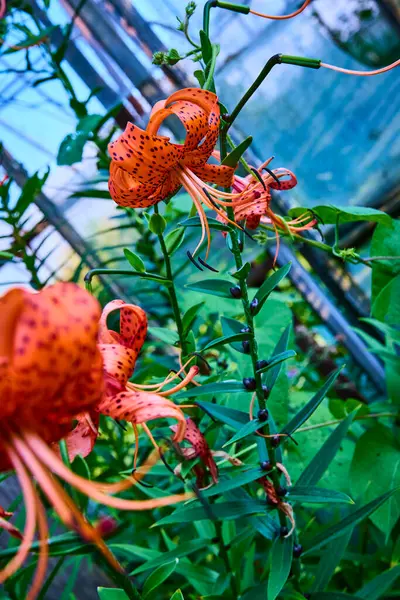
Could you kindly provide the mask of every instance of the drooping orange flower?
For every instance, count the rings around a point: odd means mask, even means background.
[[[182,409],[167,398],[169,396],[183,388],[199,373],[198,366],[191,367],[187,375],[175,386],[162,392],[163,388],[179,376],[184,369],[166,378],[164,382],[152,385],[139,385],[128,382],[134,371],[136,360],[145,340],[147,332],[147,318],[145,312],[138,306],[115,299],[104,308],[100,321],[98,347],[103,357],[106,383],[105,394],[93,411],[82,415],[77,426],[66,439],[71,460],[78,454],[85,456],[91,451],[97,438],[97,427],[99,414],[103,414],[118,420],[124,420],[132,423],[136,438],[134,468],[136,464],[138,448],[138,432],[137,425],[142,425],[153,443],[157,446],[147,426],[148,421],[163,418],[171,418],[177,421],[176,433],[174,439],[177,443],[182,441],[185,435],[186,422]],[[120,310],[120,333],[110,330],[107,325],[107,318],[112,312]]]
[[[0,298],[0,471],[14,470],[21,486],[25,505],[26,519],[21,543],[15,555],[0,572],[0,582],[4,581],[19,569],[28,555],[37,529],[41,547],[35,577],[27,600],[36,598],[46,572],[48,531],[44,507],[34,483],[34,479],[63,522],[99,548],[116,570],[122,568],[102,540],[98,531],[85,519],[54,475],[58,476],[98,502],[124,510],[143,510],[184,500],[189,496],[184,494],[148,500],[130,500],[111,496],[118,488],[118,484],[91,482],[71,472],[49,446],[59,441],[69,432],[74,418],[84,411],[89,413],[100,404],[105,389],[102,356],[97,344],[98,324],[100,313],[97,301],[74,284],[59,283],[38,293],[33,293],[20,289],[13,289]],[[154,452],[135,478],[140,479],[159,457]],[[12,529],[7,519],[9,515],[2,509],[0,526],[17,535],[17,531]]]
[[[180,448],[180,452],[182,453],[185,460],[191,460],[197,457],[200,458],[202,465],[199,464],[195,465],[194,470],[199,488],[203,488],[205,484],[206,469],[208,470],[214,483],[218,483],[218,469],[213,456],[213,453],[210,449],[205,437],[192,419],[188,418],[186,421],[186,428],[184,438],[191,446]],[[171,429],[176,430],[176,426],[172,426]]]
[[[204,207],[226,215],[220,207],[231,204],[220,200],[219,192],[210,186],[204,186],[206,181],[224,187],[230,187],[232,183],[234,168],[219,164],[207,164],[213,152],[219,135],[220,113],[217,96],[210,91],[193,88],[186,88],[175,93],[165,100],[156,103],[152,110],[147,128],[143,130],[129,122],[124,132],[117,140],[109,145],[111,160],[109,186],[110,193],[115,202],[122,206],[137,208],[149,207],[167,198],[174,193],[182,186],[190,195],[199,215],[202,227],[202,237],[193,254],[197,252],[206,236],[208,241],[207,258],[210,244],[210,232]],[[158,134],[159,129],[165,119],[173,115],[178,117],[186,129],[186,137],[183,144],[173,144],[169,138]]]

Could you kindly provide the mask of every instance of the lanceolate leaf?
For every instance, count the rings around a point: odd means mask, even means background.
[[[208,218],[208,222],[210,229],[213,229],[223,231],[230,231],[229,226],[216,220],[212,218]],[[182,227],[201,227],[201,222],[198,216],[194,217],[191,217],[179,223]]]
[[[137,575],[145,571],[154,569],[177,558],[181,558],[189,555],[194,552],[199,552],[201,549],[206,548],[211,544],[211,540],[207,539],[196,539],[181,543],[174,549],[168,552],[164,552],[158,557],[148,561],[134,570],[130,575]]]
[[[141,272],[145,272],[145,266],[141,258],[137,255],[127,248],[126,247],[123,251],[126,258],[133,268],[137,271]]]
[[[400,487],[393,489],[353,512],[336,525],[332,526],[311,540],[304,555],[309,554],[315,551],[343,534],[368,517],[392,496],[400,491]]]
[[[332,541],[324,550],[318,564],[312,588],[312,591],[323,591],[327,586],[337,567],[341,561],[351,537],[354,528],[350,528],[346,533]]]
[[[170,256],[180,247],[183,242],[185,234],[184,228],[180,227],[168,233],[165,238],[165,242],[168,252]]]
[[[183,316],[182,318],[182,322],[185,333],[186,332],[190,329],[196,318],[199,311],[204,304],[204,302],[201,302],[197,304],[190,307]]]
[[[260,502],[252,499],[217,503],[210,506],[211,514],[201,506],[190,506],[180,509],[158,521],[154,526],[161,526],[173,523],[190,523],[196,520],[202,520],[212,518],[218,520],[223,520],[236,519],[245,515],[261,513],[266,513],[266,506],[265,502]]]
[[[340,223],[360,221],[366,221],[382,223],[390,227],[392,220],[388,214],[370,207],[354,206],[343,207],[339,208],[331,205],[321,205],[313,207],[312,212],[318,216],[324,224],[336,224],[338,218]],[[308,209],[299,207],[289,210],[289,215],[294,218],[295,218],[306,213]]]
[[[258,300],[258,305],[254,311],[254,315],[259,313],[267,299],[270,294],[280,282],[289,272],[291,267],[291,263],[288,263],[279,269],[270,276],[266,280],[261,286],[258,290],[254,298]]]
[[[396,565],[396,566],[381,573],[370,581],[357,592],[357,597],[367,600],[378,600],[386,594],[396,580],[396,579],[400,577],[400,565]]]
[[[332,373],[322,387],[312,398],[283,429],[281,433],[285,433],[290,435],[298,429],[305,422],[306,422],[323,400],[340,373],[341,369],[338,369],[336,372]]]
[[[274,360],[275,357],[281,355],[282,353],[287,351],[290,335],[292,327],[291,322],[285,329],[282,334],[275,347],[272,355],[270,359],[270,362]],[[265,385],[269,388],[267,389],[272,389],[276,382],[279,376],[281,369],[282,365],[282,361],[281,361],[269,370],[268,374],[265,379]]]
[[[267,594],[268,600],[275,600],[285,584],[289,575],[292,561],[293,551],[293,535],[285,538],[278,536],[275,540],[271,552],[271,566],[268,581],[268,590]]]
[[[262,373],[263,373],[268,371],[273,368],[285,361],[296,356],[296,352],[292,350],[288,350],[276,355],[269,361],[268,365],[264,367],[257,372]]]
[[[211,295],[234,299],[230,291],[231,288],[235,287],[235,284],[226,280],[218,279],[207,279],[205,280],[200,280],[195,283],[186,285],[185,287],[194,291],[210,294]]]
[[[312,486],[317,484],[334,458],[354,418],[356,411],[353,411],[343,422],[339,424],[326,441],[318,452],[314,457],[300,476],[295,486]]]
[[[235,342],[241,342],[249,339],[250,335],[249,333],[238,333],[231,335],[227,336],[223,336],[212,341],[207,344],[202,350],[202,352],[209,349],[228,344],[231,344]]]
[[[220,480],[217,484],[202,492],[203,496],[208,498],[217,495],[221,495],[227,492],[238,488],[248,484],[262,477],[265,473],[259,468],[251,468],[229,479],[224,480]]]
[[[244,324],[234,319],[227,317],[222,316],[221,321],[222,329],[224,336],[233,335],[241,333],[243,328],[244,328]],[[246,353],[243,347],[242,343],[237,343],[233,342],[232,346],[235,350],[244,354]]]
[[[196,401],[196,404],[206,412],[211,417],[218,420],[235,429],[241,429],[244,424],[248,423],[249,419],[248,413],[227,407],[203,401]],[[174,398],[180,399],[177,394]]]
[[[236,166],[244,152],[248,149],[251,144],[253,140],[252,136],[250,136],[245,139],[235,148],[226,156],[222,162],[222,164],[232,167],[236,167]]]
[[[232,381],[218,382],[204,385],[187,390],[178,394],[174,397],[177,401],[185,398],[196,397],[212,394],[231,393],[239,393],[244,391],[244,387],[242,382],[235,380],[230,380]]]
[[[243,425],[235,435],[223,445],[223,448],[236,442],[254,433],[256,430],[261,428],[263,424],[257,419],[253,419],[251,422],[250,420],[244,425]]]
[[[113,588],[109,588],[99,587],[97,589],[100,600],[129,600],[127,594],[121,589]]]
[[[180,589],[179,589],[171,596],[170,600],[184,600],[184,597]]]
[[[311,594],[310,600],[359,600],[361,599],[357,596],[339,592],[316,592]]]
[[[297,485],[290,488],[288,497],[291,501],[295,501],[303,503],[340,503],[355,504],[350,497],[342,492],[327,489],[308,486],[299,486]]]
[[[151,573],[145,581],[143,587],[142,594],[145,599],[150,593],[153,590],[160,586],[175,570],[177,565],[178,559],[175,559],[169,563],[161,566]]]

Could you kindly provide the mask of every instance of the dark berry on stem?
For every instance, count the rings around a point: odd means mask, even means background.
[[[301,555],[303,551],[303,547],[299,544],[295,544],[293,548],[293,555],[295,558],[299,558]]]
[[[260,464],[261,469],[268,472],[272,470],[272,465],[270,461],[262,461]]]
[[[270,395],[271,391],[272,390],[265,385],[262,386],[262,387],[264,398],[264,399],[268,399]]]
[[[257,370],[261,369],[265,367],[269,364],[269,361],[265,360],[258,360],[256,364],[256,368]]]
[[[280,443],[280,436],[278,435],[274,435],[271,439],[271,443],[274,448],[278,447]]]
[[[250,332],[250,328],[247,326],[243,327],[240,331],[242,332],[240,333],[246,333]]]
[[[250,311],[253,315],[258,306],[259,302],[257,298],[254,298],[251,303],[250,306]]]
[[[230,292],[232,296],[233,297],[237,299],[241,298],[242,297],[242,293],[240,288],[239,286],[235,286],[230,288]]]
[[[281,537],[285,537],[288,533],[289,531],[287,526],[281,526],[280,531],[280,535]]]
[[[243,380],[243,384],[246,390],[250,391],[254,391],[255,390],[257,386],[256,381],[254,378],[244,378]]]
[[[268,420],[269,414],[267,409],[260,409],[258,412],[257,417],[259,421],[264,422]]]
[[[288,492],[287,488],[283,487],[278,487],[276,491],[278,495],[278,496],[282,497],[286,495]]]
[[[243,350],[245,354],[249,354],[250,352],[250,342],[248,340],[244,340],[242,343]]]

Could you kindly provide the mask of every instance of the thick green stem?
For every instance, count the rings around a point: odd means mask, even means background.
[[[251,310],[246,279],[240,279],[241,298],[246,324],[250,331],[249,343],[253,374],[256,384],[256,393],[259,409],[266,409],[266,402],[262,385],[262,375],[257,371],[258,353],[258,349],[254,326],[254,319]],[[276,452],[271,442],[271,438],[265,438],[269,459],[273,467],[270,476],[274,484],[275,488],[279,487],[279,473],[276,467]],[[230,234],[232,253],[234,257],[237,270],[242,269],[243,263],[240,247],[236,230],[232,230]],[[220,142],[221,162],[227,154],[227,144],[226,133],[222,131],[220,137]],[[227,211],[229,219],[234,220],[234,215],[232,207],[228,207]],[[263,432],[268,435],[271,434],[269,425],[267,422],[263,427]],[[285,518],[283,514],[279,513],[280,522],[283,526],[285,523]]]
[[[188,348],[186,338],[184,334],[184,329],[178,301],[177,297],[173,271],[170,258],[163,234],[161,232],[158,236],[161,249],[163,255],[167,278],[171,283],[168,287],[168,291],[176,325],[183,357],[188,356]],[[154,209],[156,213],[158,213],[158,209],[156,205]]]

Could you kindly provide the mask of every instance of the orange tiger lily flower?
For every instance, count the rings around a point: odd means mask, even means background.
[[[191,460],[197,457],[199,457],[204,466],[209,472],[214,483],[218,483],[218,469],[213,456],[213,452],[210,449],[205,437],[192,419],[188,418],[186,421],[186,429],[184,437],[185,441],[189,442],[190,446],[179,449],[186,461],[187,460]],[[205,483],[205,470],[202,465],[196,465],[193,469],[196,475],[199,488],[203,488]],[[172,426],[171,429],[176,432],[176,426]]]
[[[15,555],[0,572],[0,582],[3,582],[20,568],[28,556],[36,531],[41,542],[36,574],[26,600],[34,599],[40,590],[47,568],[47,545],[48,531],[45,512],[39,493],[33,483],[34,479],[64,524],[80,533],[84,538],[98,547],[116,570],[122,568],[102,540],[98,531],[85,519],[54,475],[56,475],[96,501],[123,510],[143,510],[182,501],[191,495],[184,494],[147,500],[131,500],[110,496],[115,490],[115,484],[91,482],[70,471],[50,447],[69,433],[74,418],[83,411],[91,413],[101,401],[105,389],[102,354],[97,345],[98,324],[100,313],[98,301],[76,285],[59,283],[38,293],[33,293],[20,289],[13,289],[0,298],[0,472],[14,470],[19,481],[24,499],[26,517],[22,540]],[[141,474],[149,470],[159,456],[155,452],[143,466]],[[7,527],[7,514],[1,513],[1,527]]]
[[[234,168],[219,164],[207,164],[213,152],[219,135],[220,113],[217,96],[210,91],[193,88],[186,88],[175,93],[165,100],[156,103],[152,110],[147,128],[143,130],[129,122],[124,132],[117,140],[109,145],[111,160],[109,186],[110,193],[115,202],[121,206],[140,208],[152,206],[174,194],[182,186],[188,192],[198,212],[202,227],[202,238],[193,253],[195,255],[207,235],[207,258],[210,246],[210,232],[204,207],[215,211],[226,218],[226,213],[220,208],[231,204],[221,200],[219,192],[203,182],[213,183],[223,187],[230,187],[232,183]],[[171,143],[170,138],[158,134],[159,129],[165,119],[173,115],[178,117],[186,129],[186,137],[183,144]]]
[[[135,469],[138,450],[138,434],[137,425],[142,425],[154,445],[157,446],[146,423],[151,420],[162,418],[171,418],[178,421],[174,441],[180,442],[184,439],[186,426],[185,417],[180,407],[176,405],[167,397],[183,388],[199,373],[198,366],[191,367],[187,375],[175,386],[165,391],[164,387],[177,378],[184,369],[166,378],[164,382],[152,385],[139,385],[128,382],[133,374],[136,360],[145,340],[147,332],[147,314],[138,306],[115,299],[104,308],[100,321],[98,347],[103,357],[106,386],[105,393],[94,411],[81,417],[77,426],[66,439],[71,460],[78,454],[85,456],[91,451],[98,435],[97,428],[99,414],[107,415],[117,420],[124,420],[132,423],[136,438],[134,467]],[[107,318],[113,311],[120,311],[120,333],[110,330],[107,325]]]

